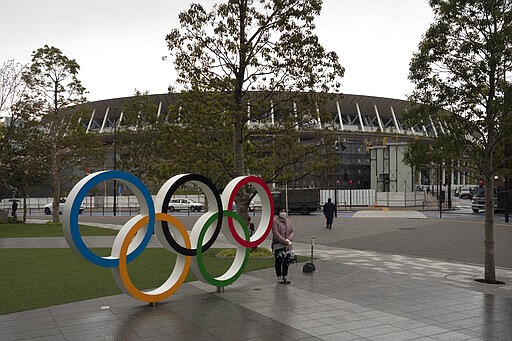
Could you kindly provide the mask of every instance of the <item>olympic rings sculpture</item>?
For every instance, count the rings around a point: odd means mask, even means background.
[[[157,194],[154,202],[146,186],[135,176],[127,172],[108,170],[90,174],[78,182],[71,191],[63,209],[63,228],[66,241],[75,252],[86,260],[96,265],[111,268],[115,282],[123,292],[144,302],[159,302],[173,295],[184,282],[190,267],[197,279],[218,287],[224,287],[233,283],[243,272],[249,256],[249,248],[255,247],[263,242],[271,230],[273,219],[273,201],[269,188],[260,178],[253,176],[241,176],[230,181],[221,196],[210,179],[198,174],[182,174],[174,176],[162,186]],[[80,205],[90,191],[97,185],[105,181],[114,179],[124,183],[135,195],[140,205],[140,214],[136,215],[123,225],[116,237],[109,257],[102,257],[95,254],[86,246],[80,234],[78,223]],[[132,282],[128,273],[127,264],[139,256],[149,243],[153,232],[164,247],[171,252],[177,254],[176,263],[171,273],[165,282],[155,289],[144,291],[139,290]],[[195,223],[189,235],[184,225],[178,218],[167,213],[169,201],[177,189],[183,184],[189,182],[197,185],[204,193],[210,208]],[[259,225],[252,236],[242,218],[232,210],[235,197],[241,188],[250,183],[261,197],[262,213]],[[237,248],[233,263],[225,273],[217,277],[213,277],[204,266],[202,256],[215,242],[220,232]],[[175,231],[171,233],[171,226]]]

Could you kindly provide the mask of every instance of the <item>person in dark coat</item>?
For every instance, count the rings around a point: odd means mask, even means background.
[[[14,199],[12,205],[12,209],[11,213],[14,218],[17,218],[16,213],[18,205],[16,201]]]
[[[326,219],[326,228],[328,229],[332,229],[332,225],[335,211],[336,209],[335,205],[331,202],[331,198],[328,198],[327,204],[326,202],[323,207],[323,212]]]

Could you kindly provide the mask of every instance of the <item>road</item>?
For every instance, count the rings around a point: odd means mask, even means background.
[[[332,230],[325,229],[325,219],[321,213],[316,213],[305,216],[295,215],[290,216],[296,230],[296,242],[310,243],[313,236],[316,244],[334,247],[382,252],[391,254],[406,255],[453,261],[465,262],[475,264],[483,264],[484,254],[484,212],[476,214],[470,211],[469,200],[454,200],[454,206],[459,206],[458,210],[443,212],[443,218],[439,219],[439,211],[423,211],[428,219],[393,219],[381,218],[369,219],[352,217],[354,212],[340,211],[334,221]],[[504,223],[503,214],[497,214],[495,226],[495,249],[496,265],[512,269],[512,223]],[[88,216],[80,216],[80,222],[86,223],[90,222],[121,225],[131,217],[126,216],[108,217]],[[180,213],[175,213],[190,231],[199,214]],[[252,220],[257,226],[259,222],[259,216],[255,215]],[[270,236],[262,245],[270,247]]]

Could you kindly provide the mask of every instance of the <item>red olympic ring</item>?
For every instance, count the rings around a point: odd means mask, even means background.
[[[255,248],[265,240],[272,228],[274,209],[272,194],[263,180],[255,176],[242,176],[234,179],[228,184],[222,194],[223,205],[226,205],[226,209],[231,211],[233,207],[233,203],[237,194],[242,187],[250,183],[255,187],[257,192],[263,191],[265,195],[260,195],[262,203],[262,214],[259,225],[255,232],[251,237],[249,242],[240,236],[236,230],[231,217],[226,217],[228,224],[230,233],[236,241],[239,244],[247,248]]]

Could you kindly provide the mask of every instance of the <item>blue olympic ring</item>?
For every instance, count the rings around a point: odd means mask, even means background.
[[[69,245],[73,245],[78,254],[92,263],[104,267],[117,267],[119,264],[119,259],[115,258],[98,256],[89,249],[85,244],[80,234],[78,222],[79,210],[81,204],[91,189],[98,184],[108,180],[115,179],[124,182],[134,191],[136,196],[141,197],[141,214],[149,215],[149,222],[145,233],[139,245],[127,255],[127,263],[136,258],[145,248],[149,242],[153,233],[155,221],[155,210],[150,192],[147,188],[138,178],[131,174],[123,171],[108,170],[88,175],[77,184],[70,193],[63,212],[63,227],[68,223],[69,229],[64,229],[64,234]],[[68,208],[68,203],[72,203],[71,209]]]

